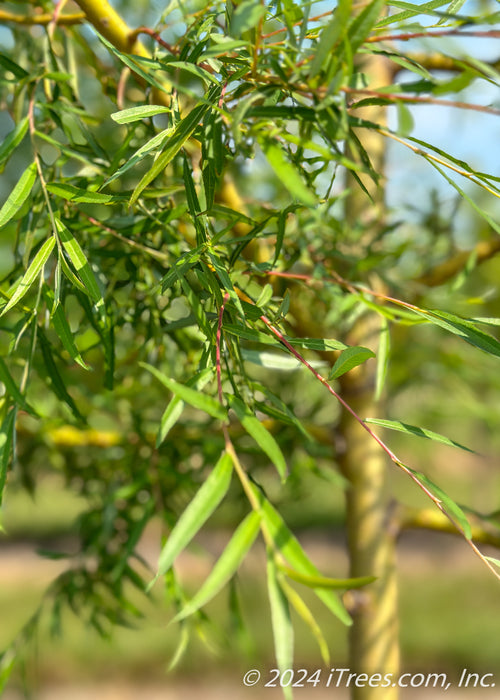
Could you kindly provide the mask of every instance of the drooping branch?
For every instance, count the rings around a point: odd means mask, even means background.
[[[0,23],[8,23],[24,25],[47,25],[54,21],[53,15],[47,13],[39,14],[20,14],[14,13],[4,10],[0,10]],[[57,20],[57,24],[64,25],[71,25],[80,24],[85,21],[86,15],[83,13],[73,13],[75,14],[60,15]]]

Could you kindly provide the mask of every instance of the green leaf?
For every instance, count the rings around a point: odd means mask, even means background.
[[[383,419],[367,418],[363,421],[368,424],[377,425],[381,427],[428,439],[443,444],[461,449],[471,453],[476,454],[474,451],[463,445],[444,436],[429,430],[402,422]]]
[[[53,294],[51,294],[53,305],[52,304],[51,318],[54,328],[62,343],[65,349],[76,363],[80,365],[83,369],[87,370],[91,369],[84,361],[76,345],[68,322],[65,316],[61,303],[55,303],[53,296]]]
[[[341,376],[357,366],[365,362],[369,359],[375,357],[375,354],[367,348],[363,347],[351,346],[341,352],[330,372],[329,376],[329,380],[337,378]]]
[[[350,50],[354,55],[365,40],[379,18],[385,4],[385,0],[372,0],[355,18],[349,27],[348,33]]]
[[[200,121],[211,106],[211,101],[215,101],[216,94],[220,91],[217,87],[217,91],[213,89],[207,96],[206,100],[200,103],[185,117],[179,122],[174,131],[166,143],[163,152],[156,160],[151,168],[142,178],[131,196],[130,203],[132,205],[136,202],[142,192],[164,169],[173,159],[198,126]]]
[[[161,419],[156,442],[157,449],[162,444],[171,429],[175,424],[182,413],[185,405],[178,395],[174,395],[164,412]],[[207,368],[194,377],[192,377],[186,382],[186,386],[190,387],[194,387],[199,393],[213,376],[213,372],[212,368]]]
[[[317,204],[317,198],[313,191],[309,189],[296,169],[292,164],[285,156],[283,151],[276,143],[267,140],[262,142],[262,148],[270,165],[280,180],[294,198],[306,206],[312,207]]]
[[[79,410],[75,402],[70,394],[54,360],[54,349],[47,339],[42,329],[38,326],[38,336],[43,359],[50,387],[59,400],[67,404],[74,416],[78,421],[85,422],[85,419]]]
[[[281,587],[289,602],[311,631],[317,641],[323,661],[327,667],[330,665],[330,656],[328,646],[321,630],[313,614],[295,589],[290,586],[286,580],[280,580]]]
[[[265,525],[274,543],[276,548],[295,570],[306,575],[319,576],[319,572],[315,566],[309,559],[296,538],[289,529],[281,516],[264,496],[259,489],[252,485],[252,490],[260,504],[262,521]],[[333,590],[319,588],[314,590],[316,594],[334,615],[347,625],[353,624],[351,618]]]
[[[279,566],[280,570],[293,580],[306,586],[312,588],[321,588],[346,590],[358,588],[374,582],[378,578],[374,576],[354,577],[356,578],[339,579],[315,575],[310,575],[298,572],[286,566]]]
[[[7,476],[8,469],[15,438],[15,427],[17,411],[15,407],[10,409],[4,419],[0,428],[0,505],[2,504],[3,494]]]
[[[5,70],[13,73],[15,77],[21,80],[25,78],[29,77],[29,73],[3,53],[0,53],[0,64]]]
[[[72,263],[84,286],[88,296],[101,312],[101,316],[104,311],[104,300],[91,267],[80,245],[74,236],[61,221],[58,217],[55,217],[56,228],[58,232],[63,245]]]
[[[15,289],[10,299],[1,312],[0,317],[4,314],[19,302],[22,297],[26,294],[43,269],[56,243],[54,236],[46,240],[34,258],[23,277]]]
[[[25,117],[19,122],[11,132],[9,132],[0,145],[0,164],[6,162],[12,153],[22,141],[28,130],[28,117]]]
[[[174,130],[170,127],[163,130],[157,134],[151,139],[144,144],[119,168],[104,182],[103,187],[104,187],[123,175],[125,173],[153,151],[156,150],[162,149],[167,140]]]
[[[9,371],[3,358],[0,356],[0,382],[4,383],[5,390],[9,396],[13,399],[17,406],[31,415],[35,417],[39,417],[34,408],[29,405],[17,385]]]
[[[285,459],[279,445],[271,434],[253,414],[247,406],[237,397],[230,395],[228,398],[230,406],[234,411],[243,427],[259,446],[266,454],[275,466],[283,482],[287,475],[287,467]]]
[[[235,531],[225,549],[207,578],[197,593],[174,619],[176,621],[186,618],[208,603],[222,589],[235,573],[254,542],[260,529],[260,515],[256,512],[251,512],[242,522]]]
[[[170,108],[164,106],[154,105],[144,105],[126,109],[110,114],[111,119],[120,124],[125,124],[134,122],[143,119],[152,117],[164,113],[170,113]]]
[[[247,31],[255,27],[264,16],[268,8],[261,4],[260,0],[243,0],[234,11],[230,23],[230,33],[232,37],[239,38]]]
[[[321,31],[318,44],[314,51],[314,57],[310,69],[310,78],[314,78],[326,64],[327,60],[332,54],[333,49],[343,38],[347,27],[347,23],[350,18],[352,10],[352,0],[340,0],[334,12],[331,20]]]
[[[220,458],[213,470],[179,518],[161,552],[158,564],[158,576],[165,574],[172,566],[176,558],[185,548],[201,528],[206,521],[215,510],[226,494],[230,484],[233,469],[232,458],[225,452]]]
[[[219,85],[218,81],[210,72],[199,66],[193,63],[184,61],[160,61],[166,68],[170,68],[184,70],[194,75],[202,80],[206,83],[212,83],[218,86]],[[204,53],[203,57],[206,57]]]
[[[432,310],[414,309],[415,313],[425,318],[430,322],[464,339],[465,341],[489,354],[500,357],[500,342],[492,336],[477,328],[474,322],[440,310]]]
[[[287,599],[280,585],[277,569],[274,561],[272,553],[268,553],[267,570],[268,592],[271,611],[271,619],[273,632],[274,644],[277,665],[281,672],[293,667],[294,632]],[[291,688],[288,686],[283,689],[285,696],[291,697]]]
[[[20,209],[30,194],[37,176],[37,168],[35,163],[31,163],[23,173],[12,191],[0,210],[0,229],[13,218]]]
[[[382,394],[388,370],[390,355],[390,340],[391,340],[389,323],[387,319],[383,318],[382,320],[380,333],[379,344],[377,354],[376,380],[375,393],[375,400],[378,401]]]
[[[389,0],[388,5],[402,9],[403,11],[382,19],[377,22],[377,28],[381,28],[394,23],[403,21],[419,15],[429,15],[433,16],[437,14],[434,10],[446,4],[449,0],[432,0],[428,2],[420,4],[414,4],[398,0]]]
[[[182,400],[194,407],[206,413],[214,418],[225,421],[227,417],[226,409],[215,399],[204,394],[200,394],[197,390],[191,388],[184,384],[180,384],[162,373],[156,368],[151,365],[140,362],[140,366],[152,373],[160,382]]]
[[[471,526],[465,514],[460,506],[456,503],[438,486],[433,482],[424,474],[418,471],[412,469],[404,465],[404,468],[410,472],[440,501],[442,506],[445,510],[455,521],[463,531],[464,536],[468,539],[472,538]]]
[[[108,204],[120,203],[127,199],[127,197],[118,195],[112,195],[78,188],[68,184],[57,182],[47,183],[47,190],[52,193],[66,200],[77,203]]]
[[[185,253],[177,259],[172,267],[162,280],[162,291],[163,293],[169,289],[176,281],[181,280],[184,276],[200,259],[205,247],[204,245],[200,245],[195,248]]]

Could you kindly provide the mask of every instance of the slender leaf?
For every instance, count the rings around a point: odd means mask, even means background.
[[[174,380],[168,377],[151,365],[144,363],[139,364],[150,372],[166,387],[182,400],[196,408],[219,420],[224,420],[227,418],[226,409],[215,399],[205,394],[201,394],[196,390],[184,384],[180,384]]]
[[[229,404],[236,414],[243,427],[267,455],[275,466],[283,482],[287,475],[287,467],[285,459],[279,445],[271,434],[253,414],[250,410],[241,400],[234,396],[229,397]]]
[[[56,216],[56,227],[60,236],[62,243],[84,286],[87,294],[103,315],[104,309],[104,300],[91,267],[80,245],[76,239],[66,226]]]
[[[0,228],[6,225],[17,213],[21,208],[31,192],[37,176],[37,168],[35,163],[31,163],[23,173],[0,210]]]
[[[295,167],[285,156],[283,150],[275,143],[271,141],[263,141],[262,147],[268,161],[277,176],[293,197],[306,206],[312,207],[317,204],[317,198],[313,191],[308,187]]]
[[[377,402],[380,398],[384,387],[388,369],[390,356],[390,327],[387,319],[383,318],[382,320],[377,357],[376,380],[375,393],[375,399]]]
[[[481,330],[477,327],[473,321],[459,317],[444,311],[436,310],[429,311],[421,309],[417,310],[415,308],[415,313],[423,317],[433,324],[441,327],[455,335],[460,337],[470,344],[480,349],[489,354],[500,357],[500,343],[497,339]]]
[[[171,111],[168,107],[156,105],[143,105],[126,109],[110,114],[110,116],[116,123],[123,124],[131,123],[139,120],[152,117],[164,113],[168,113]]]
[[[256,487],[251,487],[260,504],[262,521],[267,528],[276,548],[295,570],[306,575],[319,576],[319,572],[315,566],[309,559],[296,538],[289,529],[280,515]],[[352,624],[352,620],[337,596],[333,590],[320,588],[314,589],[316,594],[334,615],[347,625]]]
[[[0,428],[0,505],[2,504],[3,494],[7,476],[8,469],[15,437],[15,427],[17,411],[15,407],[12,407],[7,413]]]
[[[56,242],[54,236],[45,241],[29,266],[26,272],[13,293],[10,299],[1,312],[0,316],[3,315],[20,301],[23,296],[28,292],[30,288],[42,271],[44,266],[49,258]]]
[[[193,108],[189,114],[181,120],[168,140],[161,155],[157,158],[152,167],[142,178],[136,187],[130,199],[130,205],[135,203],[143,191],[164,169],[173,159],[193,133],[206,112],[210,109],[211,101],[203,101]],[[216,93],[213,89],[206,98],[214,102]]]
[[[330,656],[328,646],[323,634],[313,614],[295,589],[290,586],[286,580],[280,580],[281,587],[289,602],[297,613],[309,628],[316,639],[318,644],[323,661],[327,667],[330,665]]]
[[[4,54],[0,52],[0,65],[7,71],[12,72],[17,79],[21,80],[25,78],[29,77],[30,74],[24,69]]]
[[[367,348],[363,347],[352,346],[342,351],[340,355],[337,359],[332,368],[328,378],[331,380],[339,377],[346,373],[355,367],[365,362],[369,359],[375,357],[375,353]]]
[[[239,38],[247,31],[255,27],[265,14],[267,10],[265,6],[261,4],[259,0],[244,0],[235,9],[232,16],[230,26],[230,33],[232,37]]]
[[[376,580],[376,576],[369,576],[341,579],[337,579],[329,577],[310,575],[298,572],[286,566],[278,567],[290,578],[310,588],[321,588],[341,590],[346,590],[358,588],[370,584]]]
[[[47,190],[52,193],[68,201],[71,201],[76,203],[109,204],[121,203],[127,199],[127,197],[118,195],[113,195],[87,190],[81,189],[65,183],[55,183],[47,183]]]
[[[289,607],[287,599],[281,587],[276,566],[273,558],[272,553],[268,553],[267,572],[268,592],[271,611],[271,619],[273,632],[274,644],[277,665],[282,673],[287,669],[293,668],[294,631],[291,619]],[[291,688],[289,686],[282,688],[286,697],[291,697]]]
[[[164,412],[161,419],[156,442],[157,449],[164,441],[172,427],[173,427],[182,413],[185,405],[178,395],[174,395]],[[203,388],[213,376],[212,368],[208,368],[194,377],[187,379],[186,386],[195,388],[199,393]]]
[[[28,130],[28,117],[21,119],[12,131],[8,133],[0,145],[0,164],[5,163],[13,152],[22,141],[24,138]]]
[[[64,381],[58,369],[54,359],[54,349],[47,339],[42,329],[38,326],[38,335],[40,346],[49,384],[50,387],[56,396],[69,407],[77,421],[85,422],[85,419],[79,410],[74,400],[70,394]]]
[[[176,558],[185,548],[201,528],[206,521],[215,510],[226,494],[230,484],[233,469],[232,460],[228,454],[224,453],[220,458],[213,470],[177,521],[161,552],[158,564],[158,576],[165,574],[172,566]]]
[[[424,474],[410,468],[405,465],[405,468],[410,472],[440,501],[442,506],[448,514],[452,517],[462,530],[465,537],[469,539],[473,538],[470,524],[465,514],[460,506],[454,501],[438,486]]]
[[[133,167],[145,157],[155,150],[161,150],[173,131],[172,127],[170,127],[161,131],[143,145],[120,167],[103,183],[103,188],[124,174]]]
[[[68,322],[65,316],[63,308],[60,302],[56,303],[54,302],[51,313],[51,318],[54,328],[64,347],[74,361],[86,370],[90,370],[90,368],[84,361],[76,345]]]
[[[2,382],[8,395],[12,398],[18,407],[35,417],[38,417],[38,413],[35,410],[26,400],[9,371],[4,359],[0,356],[0,382]]]
[[[235,573],[254,542],[260,529],[260,515],[256,512],[251,512],[237,528],[217,562],[202,586],[196,594],[173,620],[177,621],[186,618],[208,603],[222,589]]]
[[[444,436],[429,430],[402,422],[383,419],[367,418],[364,420],[368,424],[377,425],[381,427],[428,439],[443,444],[461,449],[474,454],[476,453],[469,448],[459,443]]]

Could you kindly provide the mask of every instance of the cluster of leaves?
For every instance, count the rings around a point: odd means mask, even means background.
[[[458,16],[462,2],[443,12],[444,0],[415,5],[397,0],[374,0],[355,13],[349,0],[341,0],[333,11],[313,18],[311,5],[286,0],[264,4],[246,0],[236,6],[215,2],[194,13],[182,2],[186,32],[172,44],[163,39],[163,23],[151,31],[152,55],[137,44],[131,54],[96,32],[83,40],[79,27],[49,25],[34,42],[30,31],[14,25],[15,52],[2,53],[1,103],[16,122],[0,146],[0,165],[9,176],[25,162],[0,211],[0,229],[13,260],[0,286],[0,379],[4,387],[1,409],[0,491],[12,460],[33,488],[37,472],[26,446],[35,443],[34,456],[52,455],[71,486],[88,498],[89,508],[80,519],[82,565],[65,576],[55,590],[76,610],[91,605],[91,621],[102,632],[126,610],[125,581],[145,591],[148,575],[131,565],[138,542],[152,516],[160,514],[171,531],[160,557],[157,576],[168,576],[183,624],[231,580],[260,531],[267,547],[269,591],[279,664],[291,666],[291,607],[307,622],[327,661],[327,644],[292,580],[313,589],[330,610],[346,624],[351,620],[334,590],[364,585],[371,579],[347,580],[321,576],[265,493],[268,461],[284,481],[303,451],[321,460],[322,447],[308,430],[329,398],[312,378],[307,399],[298,390],[297,366],[305,365],[319,378],[325,359],[336,353],[328,379],[332,382],[375,355],[370,349],[346,345],[345,337],[356,318],[368,308],[384,315],[388,324],[430,322],[499,357],[500,343],[469,320],[386,298],[381,306],[371,290],[346,280],[365,281],[374,269],[385,280],[396,258],[382,246],[389,224],[363,237],[346,226],[341,206],[358,186],[367,205],[382,176],[364,146],[364,133],[376,133],[402,142],[433,165],[496,232],[500,231],[492,215],[457,183],[457,174],[497,197],[499,180],[410,135],[408,103],[432,100],[478,80],[498,81],[497,69],[478,60],[454,61],[460,79],[445,81],[379,36],[391,30],[423,32],[422,17],[452,31],[496,21],[496,16]],[[218,507],[230,488],[234,470],[240,480],[242,519],[202,589],[186,604],[173,575],[174,560]],[[381,56],[417,77],[373,90],[357,59]],[[399,132],[360,116],[360,108],[391,105],[399,108]],[[325,318],[320,339],[298,336],[301,303]],[[425,482],[467,534],[467,521],[459,508]],[[377,392],[381,393],[387,369],[389,342],[379,346]],[[387,420],[382,426],[415,433],[413,426]],[[231,182],[249,190],[245,207]]]

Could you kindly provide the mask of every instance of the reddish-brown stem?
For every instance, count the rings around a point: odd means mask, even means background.
[[[463,31],[459,28],[445,30],[432,30],[417,32],[412,32],[389,35],[378,35],[369,37],[365,39],[365,43],[374,43],[388,41],[407,41],[419,38],[436,38],[456,35],[457,36],[495,38],[500,38],[500,31],[496,30],[482,31]]]
[[[361,95],[378,98],[385,99],[392,102],[405,102],[413,104],[433,104],[443,106],[470,110],[500,115],[500,109],[488,106],[466,103],[460,101],[444,100],[437,98],[390,93],[363,88],[357,88],[343,87],[339,89],[346,94]],[[358,108],[358,103],[350,103],[350,109]]]

